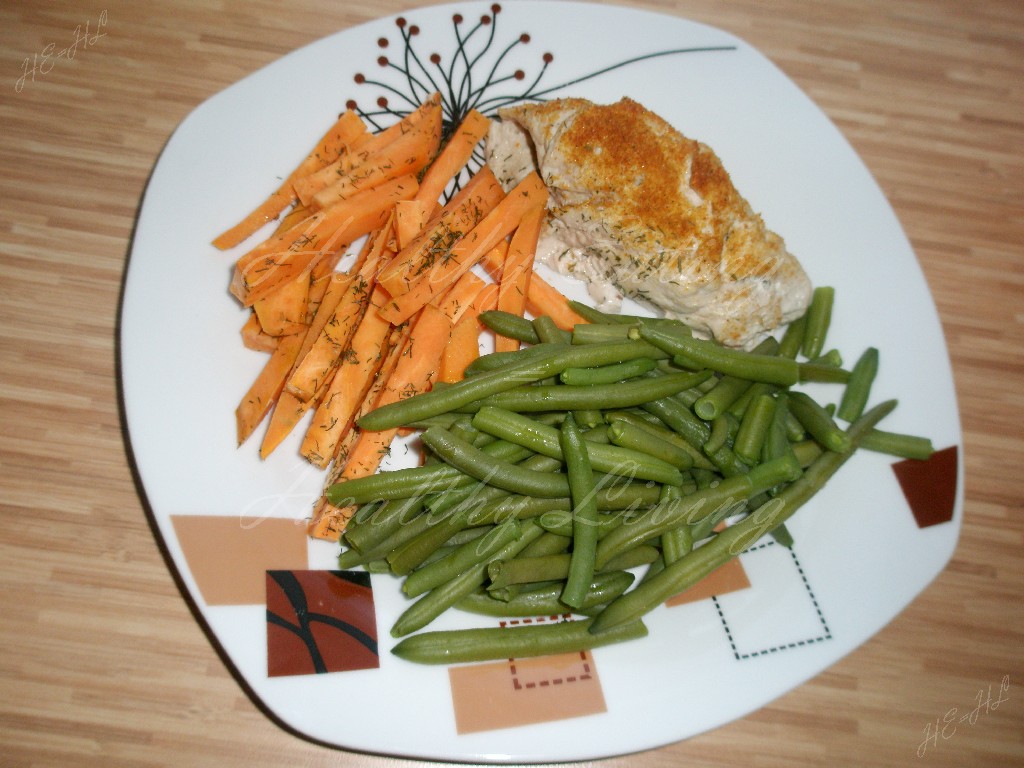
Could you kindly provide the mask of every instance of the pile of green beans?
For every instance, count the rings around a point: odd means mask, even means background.
[[[340,568],[358,567],[399,576],[409,605],[392,626],[395,655],[419,663],[447,663],[582,650],[646,635],[642,616],[768,534],[785,547],[793,542],[784,524],[859,448],[924,459],[932,452],[930,440],[875,429],[896,401],[869,406],[872,384],[878,369],[878,349],[867,348],[848,371],[838,351],[825,349],[835,293],[830,288],[818,288],[805,317],[789,325],[782,339],[768,338],[751,351],[728,349],[697,337],[680,321],[605,314],[578,303],[573,307],[587,322],[567,333],[545,317],[530,320],[498,311],[482,312],[480,321],[497,334],[520,340],[521,350],[481,356],[468,367],[462,380],[372,411],[359,420],[361,430],[419,427],[426,460],[422,466],[332,484],[326,494],[332,505],[357,509],[341,537]],[[449,609],[505,617],[542,616],[557,620],[505,630],[443,630],[417,633]],[[797,387],[809,381],[836,385],[837,403],[821,404]]]

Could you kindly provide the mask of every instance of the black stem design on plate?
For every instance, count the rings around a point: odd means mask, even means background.
[[[382,79],[372,79],[359,72],[355,78],[356,84],[373,86],[396,97],[403,108],[392,107],[386,94],[375,99],[379,109],[367,111],[359,107],[354,99],[346,104],[377,130],[384,128],[380,119],[385,116],[400,119],[415,109],[433,92],[441,93],[443,116],[442,142],[446,140],[473,108],[491,117],[501,108],[521,101],[543,101],[557,91],[637,63],[661,57],[687,54],[735,51],[735,45],[688,47],[646,53],[604,66],[591,72],[554,85],[540,87],[555,57],[550,51],[540,55],[540,67],[531,81],[527,82],[527,72],[520,67],[509,71],[505,66],[514,50],[531,42],[530,34],[522,33],[498,48],[498,20],[503,8],[497,3],[490,5],[490,14],[483,14],[473,26],[464,29],[465,17],[460,13],[454,13],[451,20],[456,49],[448,63],[436,52],[425,59],[415,50],[414,41],[421,29],[402,16],[395,20],[403,48],[400,65],[385,56],[378,57],[378,65],[398,74],[403,84],[396,86]],[[466,173],[473,173],[484,161],[482,153],[476,152]],[[496,92],[513,81],[523,82],[525,87],[518,91]],[[381,39],[382,48],[387,46],[387,39]],[[458,179],[454,189],[462,185]]]

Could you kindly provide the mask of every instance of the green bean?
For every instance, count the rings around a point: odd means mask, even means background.
[[[722,481],[716,486],[708,488],[684,498],[665,500],[628,523],[613,530],[600,540],[597,548],[596,565],[600,569],[611,558],[683,524],[690,524],[712,513],[715,508],[734,505],[753,494],[753,486],[749,477],[744,475]]]
[[[521,552],[517,558],[537,557],[549,555],[560,554],[567,552],[572,542],[571,532],[566,536],[551,532],[545,529],[544,533]],[[544,527],[542,521],[537,521]]]
[[[634,406],[669,396],[691,386],[705,374],[678,373],[649,378],[645,377],[619,383],[572,386],[564,384],[524,386],[492,395],[467,407],[471,408],[487,405],[495,406],[519,413],[533,413],[563,410],[598,408],[622,408]]]
[[[426,664],[449,664],[578,652],[613,643],[645,637],[647,628],[640,622],[620,626],[597,635],[589,632],[590,619],[584,620],[529,624],[507,627],[430,631],[406,638],[392,648],[392,653],[406,660]]]
[[[600,409],[594,408],[588,409],[577,409],[573,411],[573,415],[578,425],[583,428],[592,429],[604,424],[604,418],[603,413]]]
[[[813,496],[829,478],[833,476],[852,454],[861,437],[890,412],[895,405],[895,401],[888,401],[868,411],[849,428],[849,448],[842,452],[826,451],[796,480],[791,483],[776,497],[768,501],[744,519],[726,528],[712,539],[686,556],[666,567],[662,572],[616,599],[593,620],[590,630],[598,635],[617,626],[628,625],[673,595],[679,593],[731,559],[789,518]]]
[[[644,357],[664,358],[668,355],[649,343],[631,341],[572,346],[563,351],[553,351],[548,355],[511,365],[500,370],[486,372],[466,378],[439,391],[429,391],[379,407],[359,419],[357,423],[363,430],[382,430],[400,426],[405,423],[447,412],[526,383],[557,375],[569,367],[594,367]]]
[[[839,350],[834,348],[807,361],[813,365],[823,365],[837,368],[841,368],[843,364],[843,358]]]
[[[879,350],[874,347],[869,347],[862,354],[855,363],[839,404],[837,414],[842,419],[849,422],[856,420],[862,413],[870,396],[870,392],[877,373],[879,361]]]
[[[593,368],[568,368],[560,374],[560,379],[563,384],[576,386],[587,385],[611,384],[640,376],[654,370],[657,366],[656,361],[646,358],[640,358],[632,361]]]
[[[760,460],[762,447],[773,419],[776,402],[774,397],[765,394],[759,396],[753,401],[744,414],[734,441],[733,450],[739,459],[748,464],[754,464]]]
[[[568,497],[558,498],[538,498],[520,495],[483,503],[474,512],[469,521],[471,525],[486,524],[512,516],[522,519],[539,516],[552,512],[571,512],[571,501]],[[645,483],[636,482],[623,485],[596,488],[595,499],[599,510],[610,511],[632,510],[651,506],[659,499],[661,486],[650,486]]]
[[[789,323],[781,340],[778,355],[792,359],[796,358],[801,349],[806,328],[807,319],[806,314]]]
[[[792,549],[794,542],[794,540],[785,523],[780,523],[779,525],[770,531],[770,534],[775,541],[775,542],[788,549]]]
[[[540,341],[533,325],[530,321],[520,315],[498,310],[487,310],[479,314],[479,321],[485,326],[499,335],[530,344],[536,344]]]
[[[628,339],[630,329],[636,326],[623,324],[578,324],[574,327],[571,337],[571,344],[584,344]]]
[[[691,410],[680,402],[669,397],[643,403],[640,407],[645,411],[657,417],[672,430],[681,436],[696,448],[701,448],[710,435],[710,427],[693,414]]]
[[[424,499],[418,495],[403,499],[387,500],[378,509],[375,514],[351,530],[346,529],[343,534],[346,544],[360,551],[368,551],[392,535],[399,529],[422,512]]]
[[[571,553],[561,553],[535,557],[518,557],[505,560],[495,559],[490,562],[487,569],[490,580],[488,591],[492,592],[517,585],[553,581],[564,582],[568,575],[571,563]],[[645,545],[640,545],[618,553],[601,566],[599,572],[613,572],[625,570],[650,563],[660,555],[656,547]]]
[[[642,322],[650,324],[656,327],[663,327],[677,333],[692,334],[692,330],[680,320],[671,318],[659,318],[647,317],[629,314],[606,313],[578,302],[570,301],[569,305],[579,315],[585,319],[591,324],[598,325],[637,325]]]
[[[672,442],[667,441],[643,428],[622,420],[612,421],[607,430],[610,439],[613,444],[643,452],[663,460],[682,470],[690,469],[693,465],[693,458],[691,453]]]
[[[635,519],[611,532],[601,540],[597,548],[596,567],[601,568],[614,556],[682,524],[692,525],[714,513],[716,509],[734,508],[756,495],[783,482],[791,482],[800,476],[800,470],[796,463],[787,459],[779,459],[752,467],[749,472],[724,479],[715,486],[709,487],[686,497],[664,501]]]
[[[486,562],[475,565],[444,584],[436,587],[421,597],[401,614],[392,627],[391,636],[398,637],[421,629],[450,607],[482,585],[487,579]],[[543,530],[532,521],[526,521],[522,526],[520,536],[492,555],[491,559],[511,559],[530,543],[542,534]]]
[[[763,382],[754,382],[743,394],[726,409],[726,413],[730,414],[738,419],[742,419],[750,403],[757,397],[764,394],[773,395],[779,392],[784,391],[774,385],[770,385]]]
[[[482,540],[472,540],[461,545],[445,557],[423,566],[409,573],[403,583],[402,590],[408,597],[414,597],[424,593],[446,582],[475,565],[486,560],[520,535],[521,527],[518,521],[513,519],[504,523],[485,534]]]
[[[372,501],[424,496],[433,493],[473,485],[473,479],[453,466],[440,462],[356,478],[333,484],[326,490],[325,495],[330,503],[340,507]],[[496,461],[517,462],[529,456],[530,452],[520,445],[506,441],[494,441],[479,449]]]
[[[568,481],[564,475],[540,472],[509,463],[495,460],[481,450],[458,438],[442,427],[431,427],[422,434],[421,438],[424,444],[438,455],[448,464],[470,476],[487,484],[517,493],[546,497],[561,497],[569,494]]]
[[[603,312],[583,303],[571,300],[568,303],[571,309],[586,320],[591,324],[632,324],[637,318],[633,316],[610,313]]]
[[[560,600],[562,582],[555,582],[549,585],[520,592],[509,600],[497,599],[485,590],[472,593],[455,605],[457,609],[497,617],[523,617],[554,616],[569,612],[573,610]],[[631,586],[635,578],[631,573],[623,571],[597,573],[588,586],[587,594],[575,612],[587,611],[609,602]]]
[[[560,447],[564,457],[573,505],[573,541],[569,568],[561,600],[574,608],[579,608],[587,592],[594,573],[594,555],[597,543],[597,508],[594,495],[596,487],[587,445],[577,427],[573,418],[569,417],[562,424],[560,436]]]
[[[569,537],[573,536],[574,515],[570,509],[548,511],[537,518],[539,524],[547,531]],[[602,513],[598,515],[594,522],[597,538],[600,539],[610,531],[623,523],[624,515],[615,515]]]
[[[824,450],[818,442],[812,439],[806,439],[791,444],[793,454],[802,468],[808,467]]]
[[[733,437],[738,428],[738,421],[734,418],[730,418],[729,414],[723,413],[715,418],[711,423],[711,428],[708,437],[703,446],[704,453],[710,457],[724,447],[731,445]]]
[[[849,438],[836,424],[826,410],[818,403],[805,393],[797,391],[791,391],[788,397],[789,410],[798,420],[812,437],[828,450],[842,452],[848,449]]]
[[[829,383],[846,383],[850,380],[851,372],[835,365],[825,363],[809,362],[798,362],[800,383],[810,382]]]
[[[806,313],[806,325],[801,350],[805,358],[811,359],[821,355],[830,325],[834,299],[834,288],[829,286],[820,286],[814,289],[811,301]]]
[[[667,564],[675,561],[692,549],[693,540],[691,527],[685,523],[665,531],[661,536],[661,556],[663,563]],[[664,486],[662,500],[666,502],[682,498],[682,494],[675,488],[670,486]]]
[[[701,451],[677,432],[663,426],[664,422],[645,411],[641,411],[641,415],[620,411],[606,413],[606,419],[610,422],[622,421],[636,428],[641,429],[689,454],[693,467],[712,470],[716,467],[705,457]],[[652,423],[651,418],[657,420]]]
[[[933,453],[933,448],[931,440],[925,437],[885,431],[874,429],[862,437],[861,445],[864,449],[908,459],[927,460]]]
[[[532,322],[536,335],[542,343],[562,343],[567,344],[572,342],[572,334],[558,327],[550,316],[542,315],[535,318]]]
[[[710,421],[722,414],[753,385],[753,381],[732,376],[722,376],[714,387],[695,401],[692,407],[695,414],[706,421]]]
[[[485,405],[474,417],[474,426],[483,431],[529,448],[537,453],[564,460],[559,443],[558,430],[532,420],[525,416]],[[679,470],[668,463],[638,452],[612,445],[593,444],[589,449],[592,466],[595,470],[628,477],[676,485],[682,485],[682,476]]]
[[[748,466],[736,455],[731,446],[727,443],[719,446],[712,450],[705,449],[705,453],[716,468],[724,477],[730,477],[748,472]]]
[[[549,356],[555,352],[563,351],[568,348],[568,344],[555,343],[551,344],[539,343],[533,346],[513,351],[507,351],[493,352],[479,356],[468,365],[464,372],[465,377],[475,376],[485,372],[505,370],[509,365],[517,365],[527,361],[541,359]]]
[[[799,365],[793,360],[775,355],[750,352],[724,347],[713,342],[680,335],[674,335],[641,323],[638,333],[639,337],[671,354],[676,364],[696,369],[706,368],[743,379],[789,386],[799,382]]]
[[[424,563],[434,551],[444,544],[449,538],[467,526],[468,512],[437,515],[424,515],[423,524],[416,526],[417,532],[401,541],[392,540],[393,547],[385,556],[392,570],[396,575],[403,576],[409,573]]]

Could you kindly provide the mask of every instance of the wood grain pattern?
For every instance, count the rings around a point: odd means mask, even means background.
[[[418,763],[334,750],[304,741],[270,722],[228,673],[183,600],[154,540],[127,457],[117,389],[117,309],[133,224],[148,175],[174,127],[205,98],[300,45],[406,6],[399,0],[366,2],[153,0],[147,3],[8,0],[0,6],[0,423],[0,645],[0,766],[337,765],[384,768]],[[802,687],[746,718],[686,742],[602,764],[610,766],[839,765],[1020,765],[1024,760],[1024,669],[1020,649],[1024,643],[1024,513],[1024,387],[1024,11],[1019,0],[839,0],[758,2],[754,0],[621,0],[626,4],[686,17],[730,30],[763,51],[820,104],[859,152],[896,208],[933,290],[952,355],[965,435],[966,503],[962,540],[951,564],[915,603],[866,645]],[[968,711],[978,692],[1010,676],[1009,701],[917,755],[926,727],[955,707]],[[103,36],[77,46],[74,58],[39,59],[74,42],[78,25],[95,33],[101,17]]]

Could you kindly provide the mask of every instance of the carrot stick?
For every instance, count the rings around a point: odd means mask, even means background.
[[[533,208],[544,207],[548,195],[547,188],[536,172],[531,172],[472,230],[455,244],[431,269],[416,282],[408,292],[392,299],[381,311],[382,316],[394,324],[403,322],[464,274],[519,225],[524,215]]]
[[[543,208],[536,208],[525,216],[511,239],[507,257],[502,268],[497,299],[497,308],[520,316],[524,314],[538,239],[545,212]],[[517,340],[498,335],[495,344],[495,351],[515,351],[521,346]]]
[[[439,380],[446,383],[453,383],[462,379],[466,367],[479,356],[479,339],[480,327],[478,319],[479,313],[470,308],[453,327],[449,340],[443,355]]]
[[[314,148],[281,185],[262,203],[237,224],[217,237],[212,243],[221,250],[233,247],[252,235],[265,224],[275,218],[291,204],[295,193],[293,187],[294,182],[299,178],[313,172],[339,155],[347,144],[366,131],[366,126],[354,112],[345,111],[318,142]]]
[[[321,403],[317,407],[299,452],[317,467],[326,468],[332,457],[338,441],[351,426],[354,413],[368,390],[383,360],[383,347],[393,327],[380,318],[374,308],[386,300],[386,293],[376,288],[370,300],[370,305],[354,333]]]
[[[337,203],[328,210],[321,211],[282,235],[272,238],[238,260],[230,290],[245,306],[249,306],[285,281],[311,269],[319,260],[332,254],[342,246],[384,225],[398,200],[410,198],[416,191],[417,185],[413,177],[405,176]]]
[[[314,195],[357,167],[366,163],[369,158],[421,123],[427,117],[431,116],[439,103],[436,94],[395,124],[375,134],[366,133],[344,154],[334,161],[296,181],[294,186],[297,197],[303,205],[309,205]]]
[[[308,204],[315,209],[323,209],[351,196],[359,191],[369,189],[404,175],[416,174],[428,165],[436,154],[440,143],[442,128],[440,103],[431,104],[428,112],[422,121],[356,166],[329,185],[315,193]]]
[[[278,345],[251,386],[236,408],[236,432],[239,446],[245,442],[277,401],[302,342],[301,334],[294,334],[289,336],[280,337]]]
[[[249,349],[256,351],[273,352],[278,343],[277,337],[272,336],[264,332],[254,311],[251,311],[246,321],[241,328],[240,333],[244,346]]]
[[[420,188],[417,194],[417,199],[431,204],[437,201],[452,178],[459,174],[469,161],[476,146],[488,131],[490,120],[473,108],[465,117],[435,160],[430,165],[421,180]]]
[[[474,175],[467,185],[451,200],[425,225],[421,234],[401,250],[395,258],[378,274],[378,280],[393,297],[408,291],[413,283],[437,261],[463,234],[476,226],[505,196],[500,184],[487,166]]]

